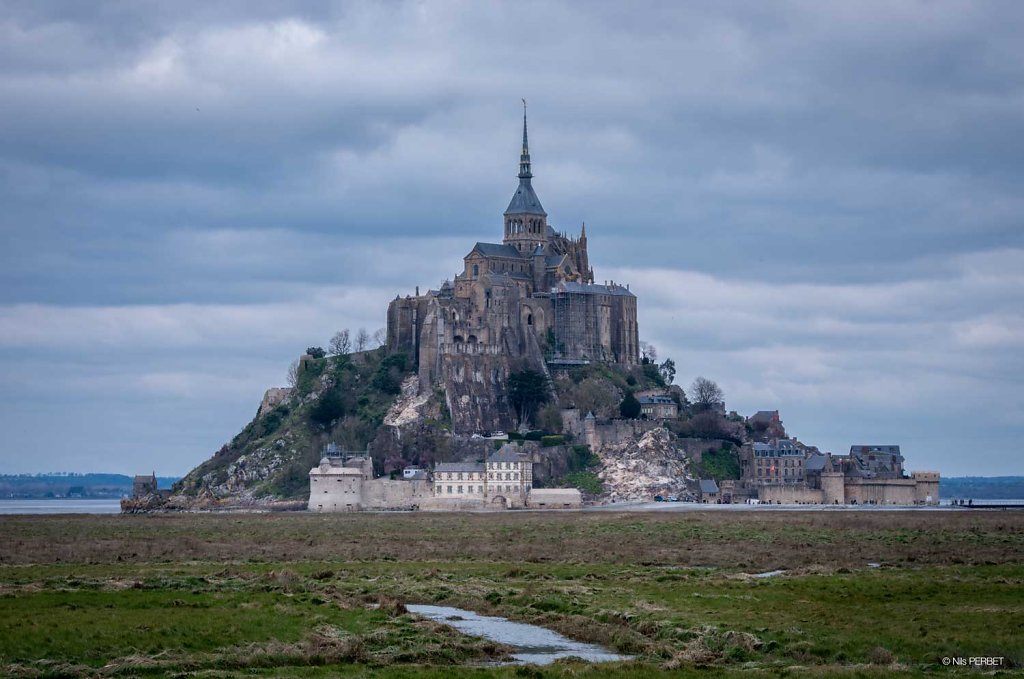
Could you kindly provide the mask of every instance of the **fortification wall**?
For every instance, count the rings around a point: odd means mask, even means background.
[[[595,451],[607,446],[621,445],[631,438],[638,438],[648,431],[660,426],[659,422],[651,420],[624,420],[612,420],[606,423],[597,423],[590,419],[593,424],[584,423],[584,434],[585,442]]]
[[[939,472],[926,472],[916,471],[911,473],[911,477],[916,482],[915,495],[916,502],[920,504],[931,504],[935,505],[939,504],[939,489],[940,477]]]
[[[759,501],[775,504],[823,504],[825,499],[824,494],[821,490],[808,488],[802,485],[791,485],[774,484],[761,486],[759,490]]]
[[[433,499],[432,484],[429,480],[381,479],[375,479],[368,481],[364,481],[362,489],[363,509],[411,509],[418,508],[425,499]]]
[[[431,497],[423,501],[420,506],[421,511],[474,511],[505,510],[504,505],[498,506],[492,505],[481,499]]]
[[[847,479],[845,491],[847,503],[909,505],[915,504],[917,483],[911,479],[873,480],[875,479]]]

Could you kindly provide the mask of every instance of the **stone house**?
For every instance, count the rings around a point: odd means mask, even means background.
[[[486,504],[512,508],[525,506],[527,497],[532,487],[532,463],[526,456],[515,451],[515,446],[506,444],[498,451],[488,457],[484,463],[471,462],[440,463],[435,466],[433,484],[435,497],[439,499],[473,500]]]
[[[755,437],[763,441],[787,438],[778,410],[761,410],[746,419],[747,423],[751,428]]]
[[[805,480],[805,453],[795,442],[789,439],[779,439],[768,442],[756,442],[752,444],[752,463],[745,471],[749,476],[749,480],[755,485],[785,484],[802,484]]]
[[[718,485],[714,479],[701,479],[699,483],[701,494],[701,502],[706,504],[717,503],[720,498],[720,491]]]
[[[678,405],[668,394],[654,394],[648,395],[644,394],[637,397],[641,407],[641,415],[649,419],[655,419],[660,420],[677,418],[679,410]]]
[[[152,495],[158,495],[158,486],[155,471],[150,475],[136,475],[133,479],[133,484],[132,499],[140,499]]]

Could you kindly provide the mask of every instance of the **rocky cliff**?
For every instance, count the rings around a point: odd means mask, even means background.
[[[604,446],[597,451],[603,467],[598,476],[605,485],[604,499],[611,502],[649,501],[657,495],[696,498],[696,479],[691,472],[691,460],[675,436],[665,427],[657,427],[637,437],[630,437],[621,443]]]
[[[439,461],[484,459],[494,448],[494,442],[456,432],[455,419],[471,429],[485,425],[510,431],[515,423],[505,391],[509,374],[518,367],[491,356],[470,356],[449,362],[437,385],[426,385],[403,354],[387,355],[383,349],[360,355],[356,361],[349,357],[306,358],[294,388],[268,390],[255,417],[237,436],[179,482],[165,507],[179,509],[236,506],[287,507],[308,497],[308,474],[329,441],[348,451],[369,451],[376,475],[388,475],[412,464],[429,468]],[[700,464],[699,441],[679,437],[660,424],[639,422],[620,428],[624,434],[595,439],[591,451],[581,429],[575,426],[563,431],[565,444],[522,442],[522,450],[533,458],[537,485],[573,484],[587,491],[589,500],[601,502],[647,501],[657,494],[692,497]],[[554,386],[548,407],[555,409],[555,418],[542,418],[552,435],[558,432],[558,409],[583,404],[607,416],[614,414],[622,393],[652,386],[652,375],[641,367],[621,368],[604,365],[589,365],[562,371],[548,382]],[[134,509],[150,509],[148,501]]]

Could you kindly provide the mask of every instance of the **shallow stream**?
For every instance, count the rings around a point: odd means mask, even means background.
[[[406,605],[407,611],[452,627],[466,634],[485,638],[516,648],[513,656],[519,663],[548,664],[560,658],[573,656],[592,662],[602,662],[626,660],[630,657],[617,654],[596,645],[574,641],[555,632],[539,626],[511,621],[502,617],[486,616],[454,607],[427,605]]]

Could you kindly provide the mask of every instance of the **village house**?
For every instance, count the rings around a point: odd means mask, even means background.
[[[525,455],[516,452],[514,445],[506,444],[498,451],[488,457],[484,463],[462,462],[436,464],[434,472],[434,494],[436,498],[471,500],[508,507],[525,507],[527,496],[532,487],[532,464]]]
[[[752,479],[757,485],[778,484],[795,484],[804,482],[804,464],[805,458],[804,451],[800,448],[790,439],[777,439],[767,443],[761,442],[752,443],[753,454]]]
[[[679,413],[678,404],[667,394],[647,394],[636,396],[641,406],[641,415],[649,419],[653,419],[660,420],[677,418]]]

